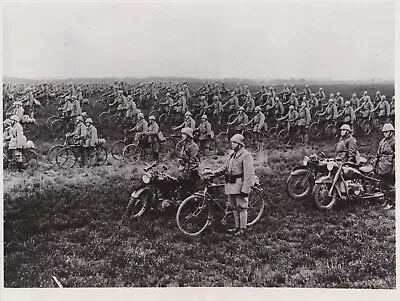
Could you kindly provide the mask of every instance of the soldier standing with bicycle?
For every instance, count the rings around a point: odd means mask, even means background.
[[[239,235],[243,234],[246,228],[247,222],[248,196],[254,183],[255,176],[254,161],[252,156],[244,147],[244,137],[240,134],[235,134],[230,140],[233,151],[224,165],[220,168],[213,172],[213,178],[224,174],[226,183],[225,188],[225,192],[228,196],[228,206],[233,212],[235,223],[235,227],[228,230],[229,233],[235,233],[235,235]]]

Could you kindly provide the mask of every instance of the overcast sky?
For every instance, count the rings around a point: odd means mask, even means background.
[[[9,4],[3,6],[3,75],[30,78],[37,78],[155,76],[180,76],[220,78],[229,77],[256,79],[299,78],[329,78],[339,80],[354,80],[375,78],[394,79],[394,5],[389,3],[243,3],[107,4]]]

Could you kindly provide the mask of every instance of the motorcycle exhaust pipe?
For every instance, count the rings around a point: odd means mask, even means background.
[[[384,197],[384,194],[382,193],[378,193],[371,195],[360,198],[363,200],[371,199],[380,198]]]

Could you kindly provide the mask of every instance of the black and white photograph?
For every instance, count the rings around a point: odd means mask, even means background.
[[[3,248],[2,265],[5,288],[50,288],[54,289],[87,288],[279,288],[396,290],[395,89],[395,2],[265,2],[245,1],[179,2],[86,3],[2,3],[3,74],[2,95],[3,139]]]

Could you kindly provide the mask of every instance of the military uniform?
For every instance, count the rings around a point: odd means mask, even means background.
[[[357,164],[358,164],[358,153],[357,142],[355,138],[351,135],[349,134],[344,137],[341,137],[336,147],[336,155],[340,158],[345,162],[351,162]]]
[[[222,167],[215,172],[215,176],[225,174],[226,179],[225,192],[228,196],[228,205],[230,209],[234,211],[235,224],[244,229],[247,223],[248,196],[254,183],[255,176],[254,163],[252,156],[243,146],[240,149],[231,153],[228,159]]]
[[[195,192],[197,188],[197,184],[200,178],[199,171],[200,158],[199,155],[199,148],[197,144],[191,139],[185,143],[180,152],[181,157],[180,162],[180,166],[181,173],[180,178],[182,182],[182,186],[181,197],[182,199]]]

